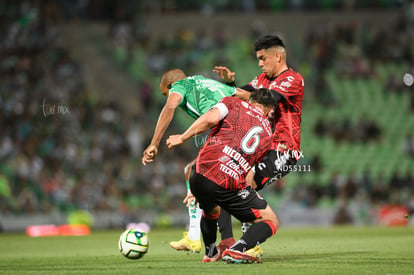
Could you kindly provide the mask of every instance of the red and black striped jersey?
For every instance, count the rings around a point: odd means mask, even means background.
[[[287,149],[294,150],[300,150],[301,121],[302,105],[304,89],[304,81],[302,76],[297,72],[289,68],[274,78],[269,78],[263,73],[259,75],[248,84],[254,88],[267,88],[275,91],[282,95],[285,99],[278,102],[278,108],[275,109],[271,120],[274,125],[272,149],[276,149],[283,150]]]
[[[196,162],[196,172],[200,174],[219,185],[230,190],[241,190],[247,187],[245,178],[252,165],[263,158],[264,154],[270,149],[272,135],[272,131],[270,123],[261,110],[246,102],[234,97],[224,97],[215,107],[220,109],[220,112],[223,117],[217,125],[212,128],[206,142],[200,150]]]

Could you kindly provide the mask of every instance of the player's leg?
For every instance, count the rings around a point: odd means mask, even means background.
[[[251,188],[248,188],[243,191],[248,196],[243,199],[236,193],[231,200],[227,199],[224,201],[217,201],[218,204],[225,208],[234,216],[241,221],[249,221],[253,223],[243,235],[232,247],[223,253],[223,260],[228,262],[241,263],[261,262],[260,259],[248,254],[247,251],[264,242],[268,238],[274,235],[279,225],[279,222],[276,215],[267,203],[266,201],[259,197],[256,191]]]
[[[201,229],[203,237],[203,241],[205,245],[205,255],[203,258],[203,262],[213,262],[221,259],[221,253],[216,246],[217,232],[217,224],[218,218],[220,214],[220,207],[217,206],[207,214],[206,212],[203,212],[203,216],[201,220]]]
[[[252,248],[258,244],[262,243],[268,238],[274,235],[279,225],[278,219],[276,215],[268,204],[265,209],[259,211],[261,216],[257,219],[251,222],[252,224],[243,235],[239,241],[230,248],[239,251],[244,252]]]
[[[193,195],[195,196],[200,206],[203,210],[203,215],[201,219],[201,232],[202,232],[205,249],[205,254],[203,258],[203,262],[212,262],[217,261],[221,259],[221,254],[220,248],[216,247],[217,231],[217,223],[220,213],[220,207],[218,207],[214,200],[216,190],[218,185],[199,174],[193,172],[190,179],[190,184]]]
[[[198,204],[194,206],[194,200],[190,205],[188,209],[189,213],[189,226],[188,237],[190,241],[196,241],[200,242],[200,221],[203,213]],[[191,191],[189,183],[191,172],[192,167],[195,161],[191,161],[185,168],[185,176],[186,180],[187,194],[191,193]]]
[[[252,248],[246,251],[246,254],[256,258],[261,259],[264,253],[260,245],[257,245]],[[253,189],[256,189],[257,186],[254,180],[254,174],[253,170],[255,169],[251,169],[246,177],[246,182],[248,182],[250,186],[252,186]],[[249,222],[242,222],[241,228],[242,234],[245,234],[252,224]]]
[[[293,165],[295,165],[297,161],[295,157],[291,154],[287,154],[275,150],[271,150],[260,163],[257,164],[251,169],[246,177],[246,181],[257,191],[261,190],[264,186],[268,185],[277,180],[283,177],[293,170]],[[261,258],[263,254],[263,251],[260,246],[256,246],[246,252],[246,253],[257,258]],[[251,225],[250,223],[242,223],[242,232],[245,234]]]
[[[274,150],[270,150],[260,163],[257,164],[251,169],[246,177],[246,181],[257,191],[258,191],[264,188],[264,186],[268,185],[285,176],[290,172],[294,170],[293,166],[297,163],[297,159],[291,154],[287,154]]]
[[[231,216],[228,212],[223,209],[221,209],[220,215],[218,221],[218,226],[221,236],[221,241],[218,246],[222,252],[223,251],[232,246],[235,242],[235,240],[233,236],[232,225]]]
[[[192,202],[188,208],[189,218],[189,227],[188,232],[184,232],[181,240],[177,241],[170,242],[171,247],[177,250],[190,251],[194,253],[198,253],[201,251],[201,247],[200,232],[201,234],[200,226],[200,222],[202,214],[202,211],[197,204],[194,208],[194,202]],[[195,161],[193,161],[186,165],[184,172],[186,180],[187,194],[191,193],[190,192],[189,180],[191,172],[191,168]]]

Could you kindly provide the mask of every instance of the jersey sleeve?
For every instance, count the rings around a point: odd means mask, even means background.
[[[176,93],[180,95],[181,95],[181,100],[179,105],[181,105],[182,104],[184,99],[187,92],[185,88],[182,84],[178,83],[174,83],[171,88],[169,92],[169,94]]]
[[[235,102],[235,99],[237,98],[229,97],[224,97],[215,105],[211,108],[218,108],[220,111],[220,120],[224,119],[227,115],[229,111],[232,107]]]
[[[228,109],[226,105],[224,103],[220,102],[218,103],[214,106],[211,108],[217,108],[219,110],[220,114],[220,120],[224,119],[227,115],[228,113]]]
[[[303,78],[299,75],[290,74],[285,77],[276,83],[276,82],[272,83],[269,88],[270,89],[275,91],[281,95],[282,95],[288,102],[290,97],[297,96],[299,92],[303,86]]]
[[[257,89],[258,87],[259,77],[262,75],[257,75],[259,76],[256,76],[253,80],[248,83],[248,85],[252,87],[252,91],[253,89]],[[246,84],[245,86],[247,86]]]

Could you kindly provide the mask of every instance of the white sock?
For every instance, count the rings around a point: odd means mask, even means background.
[[[202,215],[202,211],[197,204],[196,208],[194,210],[194,202],[192,202],[188,209],[189,216],[190,220],[189,224],[188,237],[190,240],[195,241],[200,240],[201,229],[200,228],[200,223]],[[191,192],[188,188],[187,193]]]

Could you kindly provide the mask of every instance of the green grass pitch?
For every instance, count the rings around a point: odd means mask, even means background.
[[[410,227],[401,228],[371,227],[295,228],[280,228],[276,235],[261,245],[264,251],[263,264],[237,265],[220,262],[202,263],[202,254],[189,254],[175,251],[169,247],[169,241],[178,239],[183,231],[179,229],[154,229],[149,233],[150,243],[150,250],[141,260],[128,260],[119,253],[117,245],[118,238],[123,230],[111,231],[94,231],[90,236],[74,237],[52,237],[30,238],[23,234],[0,234],[0,274],[181,274],[299,274],[414,274],[414,229]],[[240,236],[240,231],[235,227],[235,236]]]

